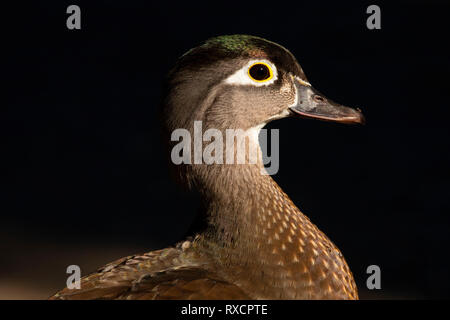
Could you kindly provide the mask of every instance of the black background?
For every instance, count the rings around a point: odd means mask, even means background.
[[[148,1],[48,1],[4,8],[2,51],[8,55],[3,61],[7,86],[0,118],[2,167],[0,233],[0,298],[44,298],[65,285],[67,264],[79,264],[85,273],[120,256],[170,245],[181,238],[193,219],[198,204],[170,181],[166,168],[156,115],[164,76],[180,55],[211,36],[240,33],[260,36],[285,46],[297,57],[311,83],[328,97],[345,105],[361,107],[367,119],[365,127],[348,126],[298,119],[282,119],[265,127],[280,129],[280,171],[273,177],[292,199],[340,248],[355,276],[362,298],[448,298],[450,281],[448,247],[450,238],[449,99],[448,5],[443,2],[398,2],[394,5],[382,2],[302,1],[261,3],[152,3]],[[380,265],[382,275],[382,290],[374,291],[365,290],[366,267],[372,264]],[[371,3],[381,6],[382,30],[368,30],[366,9]],[[81,30],[67,30],[66,9],[71,3],[81,6]]]

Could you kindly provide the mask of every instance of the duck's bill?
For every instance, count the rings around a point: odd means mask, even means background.
[[[328,99],[307,84],[299,81],[295,81],[295,85],[297,90],[297,101],[295,105],[290,107],[291,112],[296,115],[305,118],[311,118],[326,121],[330,121],[351,124],[364,124],[365,120],[363,114],[358,110],[340,105]]]

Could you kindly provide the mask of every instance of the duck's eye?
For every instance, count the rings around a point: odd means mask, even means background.
[[[264,82],[269,80],[273,77],[273,73],[270,66],[265,63],[259,62],[250,66],[248,70],[248,74],[251,79],[258,82]]]

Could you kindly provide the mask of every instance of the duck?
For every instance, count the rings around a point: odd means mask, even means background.
[[[224,35],[208,39],[180,57],[167,76],[161,108],[162,135],[167,144],[167,156],[174,179],[188,190],[196,193],[201,201],[198,217],[188,236],[171,247],[121,258],[80,279],[78,288],[65,288],[50,297],[51,300],[94,299],[142,299],[225,300],[244,299],[357,300],[358,292],[353,275],[339,249],[293,202],[269,174],[264,174],[264,164],[258,138],[261,129],[270,121],[290,117],[305,118],[349,124],[364,124],[364,117],[360,109],[347,107],[332,101],[313,88],[293,54],[281,45],[256,36],[246,35]],[[233,141],[234,153],[254,147],[257,153],[256,161],[240,163],[187,163],[175,164],[171,160],[176,143],[170,135],[179,128],[194,134],[194,123],[201,121],[204,132],[210,128],[222,133],[230,129],[246,133],[245,145]],[[183,152],[194,153],[194,148],[186,148]]]

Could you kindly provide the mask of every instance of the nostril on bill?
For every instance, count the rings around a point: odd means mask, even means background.
[[[322,98],[324,97],[318,95],[314,95],[313,98],[314,101],[320,103],[321,103],[325,102],[325,98]]]

